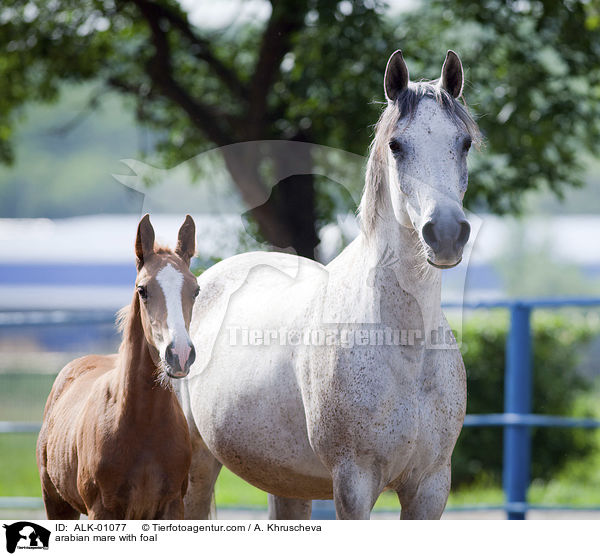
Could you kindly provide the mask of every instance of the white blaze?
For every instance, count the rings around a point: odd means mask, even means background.
[[[190,351],[189,342],[189,336],[185,327],[183,312],[181,295],[183,282],[183,275],[170,264],[168,264],[159,271],[156,278],[164,294],[167,313],[167,324],[170,335],[170,340],[166,342],[167,346],[172,341],[174,354],[178,355],[182,367],[187,360]]]

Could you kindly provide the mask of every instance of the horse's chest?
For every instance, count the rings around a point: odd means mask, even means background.
[[[388,457],[390,450],[401,448],[409,451],[415,440],[419,422],[419,388],[413,377],[413,370],[403,374],[395,372],[388,360],[366,350],[362,353],[354,355],[346,361],[338,359],[337,364],[329,370],[325,378],[314,372],[311,383],[312,392],[305,396],[308,407],[309,434],[313,444],[320,453],[340,454],[350,448],[368,452],[377,457]]]
[[[437,356],[411,349],[390,356],[390,352],[365,351],[361,354],[351,354],[347,361],[340,357],[324,379],[313,372],[312,393],[304,397],[308,400],[309,434],[314,448],[333,463],[350,449],[367,455],[379,461],[387,461],[392,469],[402,469],[416,452],[429,454],[427,459],[444,454],[453,446],[464,417],[465,389],[458,362],[453,362],[450,366]]]

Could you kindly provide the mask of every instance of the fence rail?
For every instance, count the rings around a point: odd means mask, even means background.
[[[530,480],[531,452],[531,427],[600,428],[600,420],[532,414],[532,355],[531,314],[536,309],[555,309],[565,307],[600,307],[600,298],[563,298],[558,299],[505,300],[455,304],[445,304],[445,308],[458,308],[472,310],[502,308],[510,311],[510,328],[507,336],[506,353],[504,414],[475,414],[466,416],[464,427],[500,427],[504,428],[503,453],[503,487],[505,494],[505,504],[501,506],[484,506],[468,507],[470,511],[496,509],[505,509],[508,519],[525,519],[528,509],[559,510],[571,509],[600,510],[600,506],[589,508],[530,506],[527,502],[527,491]],[[0,312],[0,328],[27,326],[107,324],[114,321],[114,314],[106,311],[85,312],[77,311],[40,311],[22,312]],[[39,423],[0,422],[0,433],[29,433],[39,431]],[[0,508],[13,507],[39,508],[40,499],[20,498],[9,499],[0,497]],[[314,517],[325,519],[335,516],[331,503],[315,505]]]

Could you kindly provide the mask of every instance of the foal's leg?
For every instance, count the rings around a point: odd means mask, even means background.
[[[285,520],[293,519],[306,520],[311,518],[312,505],[312,501],[308,500],[287,498],[268,494],[268,504],[269,510],[268,519]]]
[[[49,520],[74,520],[79,519],[80,515],[79,511],[75,509],[61,497],[44,468],[41,474],[42,495],[47,517]]]
[[[182,498],[177,498],[167,503],[164,508],[161,509],[152,519],[171,520],[180,520],[184,519],[184,506]]]
[[[334,502],[336,510],[337,519],[370,519],[370,513],[381,490],[376,472],[372,469],[361,468],[355,462],[348,462],[332,471],[333,481]]]
[[[409,484],[399,487],[397,491],[400,501],[402,507],[401,512],[401,519],[425,519],[429,520],[440,519],[446,504],[450,490],[450,482],[451,474],[450,463],[449,463],[436,472],[424,478],[417,484]]]
[[[212,517],[211,512],[213,508],[214,490],[214,486],[222,465],[210,452],[194,427],[190,428],[190,432],[192,441],[192,456],[187,491],[184,498],[185,514],[185,519],[208,519]]]

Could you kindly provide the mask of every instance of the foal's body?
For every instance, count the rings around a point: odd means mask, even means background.
[[[130,361],[121,363],[118,355],[83,357],[68,364],[58,376],[48,401],[38,447],[43,493],[49,519],[77,518],[81,514],[88,514],[91,519],[181,519],[183,515],[182,498],[186,491],[190,454],[187,425],[176,397],[169,388],[156,383],[157,370],[144,346],[138,330],[130,330],[135,336]]]
[[[183,519],[183,498],[187,487],[191,448],[187,424],[179,403],[166,378],[158,381],[162,371],[157,348],[148,341],[144,330],[140,294],[136,292],[124,318],[123,340],[118,355],[90,355],[72,361],[59,373],[46,404],[44,420],[38,441],[37,455],[45,507],[49,519],[75,519],[86,513],[92,519]],[[176,265],[180,260],[173,254],[164,250],[161,255],[155,254],[151,261],[155,265]]]

